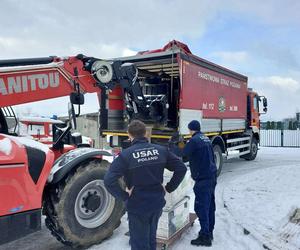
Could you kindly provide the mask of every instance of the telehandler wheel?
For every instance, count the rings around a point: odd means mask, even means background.
[[[214,156],[215,157],[215,161],[217,168],[217,176],[219,176],[222,170],[223,162],[222,150],[220,146],[216,144],[216,145],[213,146]]]
[[[98,161],[94,160],[79,167],[74,174],[70,175],[54,189],[50,193],[51,199],[45,199],[44,206],[44,214],[46,214],[46,225],[58,239],[65,244],[74,247],[86,247],[100,242],[109,237],[113,234],[114,229],[120,225],[120,220],[125,212],[123,202],[112,197],[107,191],[104,186],[103,178],[108,168],[108,163],[105,161]]]
[[[248,161],[254,160],[256,158],[258,151],[258,143],[257,139],[253,137],[251,141],[250,148],[250,153],[245,155],[243,155],[240,157]]]

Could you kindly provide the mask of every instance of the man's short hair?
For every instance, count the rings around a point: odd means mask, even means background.
[[[145,137],[146,133],[146,126],[142,121],[136,120],[132,120],[134,121],[131,121],[128,127],[128,132],[132,137],[136,138],[140,138]]]
[[[201,126],[199,121],[195,120],[192,120],[188,125],[188,129],[190,129],[192,131],[199,131],[201,130]]]

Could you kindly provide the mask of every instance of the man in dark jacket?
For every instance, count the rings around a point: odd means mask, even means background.
[[[216,183],[216,174],[217,170],[215,162],[213,148],[210,139],[208,138],[200,132],[201,129],[199,121],[193,120],[188,125],[192,137],[186,145],[183,151],[184,156],[188,157],[192,177],[195,182],[194,188],[193,188],[195,195],[195,200],[194,209],[199,219],[200,223],[201,229],[197,238],[191,241],[191,245],[212,246],[213,233],[215,221],[215,195],[214,195]]]
[[[104,182],[107,189],[114,197],[119,198],[126,202],[127,206],[129,225],[131,250],[156,250],[156,234],[158,221],[162,213],[162,209],[165,204],[164,196],[166,192],[172,193],[178,186],[184,178],[186,171],[186,167],[182,161],[165,147],[149,143],[145,137],[146,133],[146,127],[144,123],[136,120],[131,122],[128,128],[129,137],[132,143],[131,147],[124,150],[121,153],[113,162],[104,178]],[[163,186],[163,173],[165,168],[174,172],[170,182]],[[120,186],[118,181],[120,177],[124,177],[125,182],[127,187],[125,192]]]

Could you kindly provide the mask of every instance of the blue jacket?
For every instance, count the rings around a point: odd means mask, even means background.
[[[217,170],[215,162],[213,148],[210,139],[204,135],[200,132],[196,132],[188,142],[185,147],[183,151],[183,155],[188,158],[190,165],[191,174],[193,179],[196,181],[207,179],[216,178],[216,174]]]
[[[140,139],[136,139],[132,142],[132,146],[122,151],[120,155],[114,160],[105,176],[104,181],[107,190],[115,197],[127,202],[127,211],[135,213],[141,213],[155,211],[162,208],[165,204],[165,200],[164,198],[165,192],[162,185],[163,181],[163,173],[165,168],[174,172],[173,176],[170,181],[165,187],[168,192],[173,192],[178,186],[184,178],[186,171],[186,167],[182,161],[165,147],[158,145],[149,143],[145,137]],[[118,181],[120,177],[124,177],[125,184],[129,188],[134,187],[130,197],[121,187]]]

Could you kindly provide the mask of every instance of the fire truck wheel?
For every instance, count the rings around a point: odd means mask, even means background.
[[[250,149],[250,153],[240,157],[248,161],[254,160],[256,158],[258,151],[258,143],[257,139],[253,137],[251,142]]]
[[[114,229],[120,225],[120,220],[124,213],[124,207],[123,202],[113,198],[107,191],[104,186],[103,179],[109,164],[105,161],[98,161],[94,160],[81,166],[61,184],[55,190],[55,194],[51,193],[51,199],[46,199],[44,206],[46,217],[46,225],[58,239],[65,244],[74,247],[86,247],[100,242],[109,237],[113,234]]]
[[[216,145],[213,146],[214,156],[215,157],[215,161],[217,168],[217,176],[219,176],[222,170],[223,162],[222,150],[220,146],[216,144]]]

